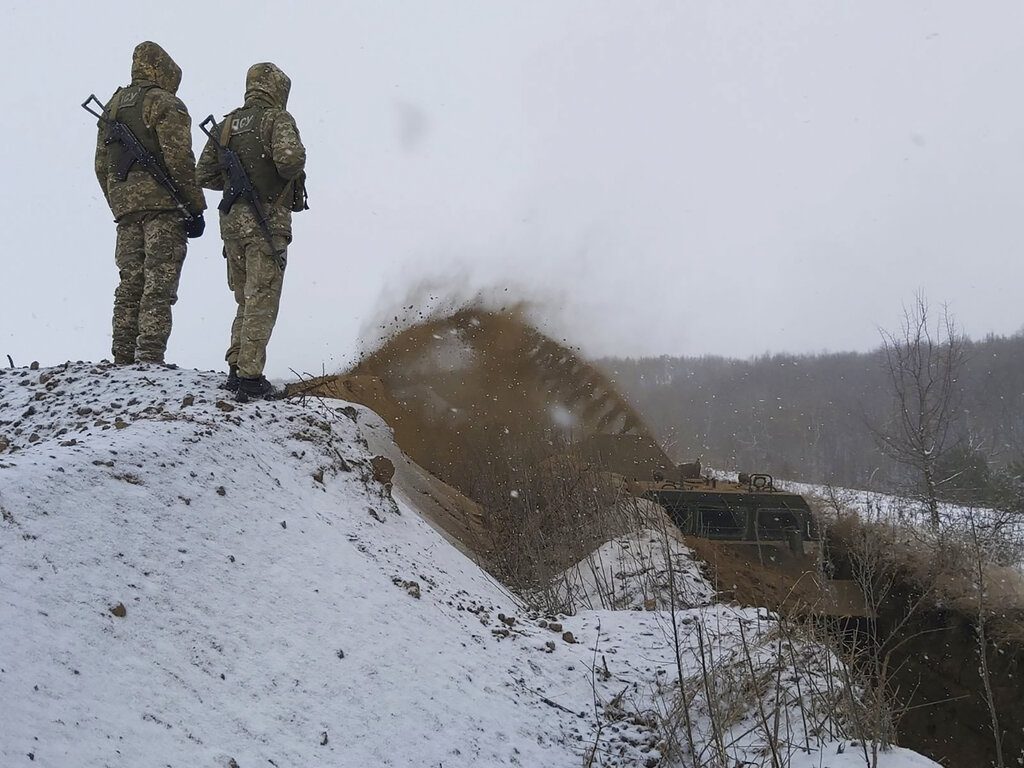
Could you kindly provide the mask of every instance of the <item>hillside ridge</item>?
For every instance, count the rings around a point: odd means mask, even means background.
[[[667,766],[667,744],[656,712],[671,700],[674,674],[697,680],[697,642],[713,647],[724,672],[741,668],[738,637],[754,642],[755,664],[810,657],[811,648],[782,646],[770,613],[706,603],[678,610],[684,664],[677,666],[665,610],[585,610],[574,616],[543,616],[530,611],[421,517],[413,487],[389,487],[373,477],[373,453],[391,437],[383,421],[365,407],[320,401],[237,404],[223,399],[218,374],[143,366],[71,363],[53,368],[0,371],[0,702],[0,764],[7,766],[240,766],[580,766],[595,753],[603,766]],[[858,765],[848,745],[833,743],[831,725],[804,737],[815,748],[794,753],[793,768],[815,765],[828,753],[834,768]],[[736,755],[765,757],[747,697],[727,735]],[[933,764],[897,749],[882,762],[889,768]],[[692,701],[697,737],[706,739],[706,702]],[[785,726],[800,731],[800,715],[786,697]],[[820,683],[824,673],[808,661],[805,673]]]

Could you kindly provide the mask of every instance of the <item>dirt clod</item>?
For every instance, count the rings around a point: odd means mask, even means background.
[[[371,465],[373,472],[373,477],[375,481],[384,485],[390,485],[393,479],[395,472],[395,468],[393,462],[386,457],[377,455],[371,459]]]
[[[109,608],[109,612],[116,617],[121,618],[126,617],[126,608],[123,603],[119,602],[117,604]]]

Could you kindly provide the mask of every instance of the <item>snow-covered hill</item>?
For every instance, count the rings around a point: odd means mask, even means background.
[[[0,765],[69,768],[164,766],[507,766],[580,768],[597,745],[593,765],[666,766],[658,713],[677,675],[693,676],[698,640],[727,660],[736,655],[736,637],[772,638],[773,620],[762,612],[714,604],[682,611],[679,667],[665,611],[583,611],[574,617],[534,615],[419,516],[414,495],[376,480],[369,446],[391,439],[383,422],[367,409],[335,402],[237,404],[222,399],[216,374],[141,366],[125,368],[77,363],[49,369],[0,371]],[[794,751],[792,767],[863,765],[857,749],[810,732],[800,737],[792,711]],[[762,761],[768,753],[748,731],[751,701],[737,709],[733,750]],[[905,751],[893,751],[883,761],[889,768],[934,765]],[[707,719],[694,700],[694,725],[699,734]],[[770,653],[774,639],[757,647],[757,654]]]
[[[984,507],[973,507],[945,502],[939,504],[939,530],[932,527],[926,507],[921,501],[895,494],[795,482],[786,482],[785,487],[814,501],[816,509],[828,520],[836,520],[844,516],[853,515],[862,522],[890,526],[900,530],[902,535],[919,542],[928,541],[934,544],[950,540],[973,541],[976,535],[979,544],[993,560],[1024,573],[1024,517],[1011,510],[1001,510]]]

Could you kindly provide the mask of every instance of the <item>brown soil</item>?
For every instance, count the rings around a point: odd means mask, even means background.
[[[893,662],[899,687],[897,698],[906,711],[898,723],[900,744],[918,751],[951,768],[972,768],[994,764],[995,756],[990,713],[985,701],[982,679],[979,673],[979,650],[973,618],[954,611],[945,611],[933,607],[923,612],[899,632],[900,639],[907,642],[894,653]],[[1024,708],[1024,647],[1019,642],[989,642],[988,657],[994,697],[1003,735],[1002,745],[1008,764],[1016,764],[1024,755],[1024,737],[1020,714]],[[879,617],[879,628],[882,633],[889,631],[903,616],[900,599],[911,600],[912,590],[893,597]]]
[[[979,671],[977,612],[972,610],[962,578],[948,570],[935,574],[935,557],[927,558],[912,548],[892,543],[887,550],[900,563],[896,585],[873,617],[843,623],[847,631],[873,620],[879,637],[891,637],[895,650],[889,666],[895,671],[897,706],[904,711],[896,725],[901,745],[925,754],[948,768],[977,768],[994,764],[995,754],[990,715]],[[853,582],[830,582],[819,593],[813,574],[803,572],[799,560],[783,561],[767,566],[759,562],[756,551],[725,542],[689,537],[685,541],[707,565],[721,595],[749,606],[767,606],[789,614],[856,616],[863,612],[863,600]],[[995,702],[1003,735],[1003,751],[1008,766],[1024,756],[1024,731],[1019,713],[1024,711],[1024,611],[1020,602],[1021,576],[994,567],[990,571],[993,598],[1000,609],[988,612],[988,655]],[[832,557],[843,568],[847,543],[842,529],[831,536]],[[925,580],[931,583],[930,594],[908,623],[901,625],[909,606],[918,603]],[[835,610],[822,610],[822,602],[835,601]]]
[[[338,398],[367,405],[388,423],[403,454],[388,456],[396,466],[395,491],[412,494],[430,522],[466,552],[506,578],[522,577],[523,571],[511,552],[526,539],[534,545],[558,528],[557,546],[530,552],[542,573],[556,572],[578,562],[614,528],[622,512],[613,510],[614,488],[599,494],[614,483],[613,476],[591,477],[593,461],[579,446],[599,447],[604,455],[614,446],[614,458],[624,466],[667,466],[669,461],[633,408],[620,397],[605,376],[571,349],[551,339],[526,322],[518,309],[491,311],[475,307],[401,327],[347,372],[299,382],[290,387],[290,394]],[[578,504],[593,510],[589,515],[574,515],[572,509]],[[522,497],[509,501],[510,490],[524,489]],[[596,443],[591,438],[614,438]],[[586,490],[574,494],[575,485]]]
[[[900,744],[922,753],[950,768],[974,768],[995,764],[996,756],[991,717],[980,672],[979,610],[972,584],[970,553],[964,543],[948,542],[940,551],[899,535],[899,529],[847,521],[833,528],[829,537],[833,558],[842,566],[848,562],[859,533],[880,541],[893,569],[895,584],[878,608],[874,627],[877,637],[887,639],[887,647],[893,649],[889,667],[894,671],[897,704],[904,711],[897,724]],[[986,585],[984,614],[988,639],[986,650],[996,711],[999,716],[1004,758],[1008,766],[1024,758],[1024,732],[1019,714],[1024,708],[1024,584],[1019,573],[987,564],[984,569]]]
[[[653,450],[664,459],[664,455],[637,413],[616,391],[604,375],[571,349],[551,339],[526,322],[517,309],[498,312],[472,308],[439,318],[429,319],[399,331],[347,372],[294,384],[289,391],[341,398],[364,404],[379,413],[395,431],[396,441],[417,463],[454,486],[467,490],[466,467],[476,467],[482,458],[509,455],[508,442],[550,441],[555,437],[578,441],[597,434],[630,435],[640,440],[646,454]]]
[[[750,542],[722,541],[686,536],[684,541],[708,567],[711,579],[721,599],[749,606],[763,606],[792,616],[864,616],[865,608],[862,596],[851,582],[825,579],[822,575],[817,553],[809,551],[804,557],[795,556],[785,547]]]

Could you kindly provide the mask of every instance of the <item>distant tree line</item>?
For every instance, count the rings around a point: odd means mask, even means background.
[[[607,358],[600,363],[627,398],[635,404],[670,454],[680,462],[700,457],[705,465],[723,469],[768,472],[787,479],[882,490],[899,490],[907,480],[907,470],[880,448],[877,431],[892,415],[895,400],[884,347],[869,353],[778,354],[740,360],[712,357]],[[950,443],[938,467],[937,482],[943,499],[1000,502],[1019,494],[1024,466],[1024,332],[1008,337],[990,335],[981,341],[963,340],[964,362],[953,385],[956,391]]]

